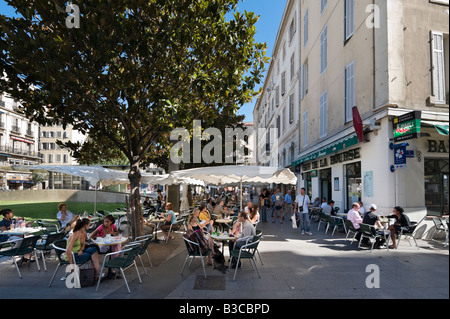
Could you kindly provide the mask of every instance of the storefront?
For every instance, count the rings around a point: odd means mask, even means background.
[[[302,172],[299,176],[300,183],[297,187],[305,187],[308,195],[313,199],[317,197],[335,201],[335,205],[343,210],[347,210],[353,199],[357,201],[361,199],[362,182],[361,181],[361,149],[356,134],[353,133],[328,145],[326,145],[307,155],[298,159],[293,165],[298,166],[297,171]]]
[[[346,135],[328,144],[324,143],[308,153],[298,158],[293,164],[298,172],[298,187],[305,187],[312,199],[324,197],[335,201],[335,206],[340,207],[341,211],[347,211],[353,202],[362,201],[366,211],[372,203],[378,206],[378,212],[385,215],[391,214],[393,207],[398,206],[405,208],[405,212],[440,216],[449,213],[449,152],[448,123],[441,120],[432,121],[427,118],[417,122],[420,127],[417,131],[417,136],[409,137],[395,142],[393,133],[395,116],[385,116],[378,119],[379,124],[376,129],[366,130],[366,142],[359,142],[356,136],[350,129],[346,131]],[[395,147],[402,145],[401,152]],[[396,114],[400,112],[395,110]]]

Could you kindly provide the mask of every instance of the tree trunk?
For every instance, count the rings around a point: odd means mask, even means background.
[[[128,175],[130,182],[131,189],[130,196],[128,218],[131,228],[131,234],[132,240],[139,236],[143,236],[143,223],[142,225],[143,215],[140,194],[140,187],[141,175],[139,169],[139,163],[134,163],[131,167],[130,171]]]

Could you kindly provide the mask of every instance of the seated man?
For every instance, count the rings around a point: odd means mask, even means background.
[[[224,209],[224,202],[223,200],[219,200],[221,201],[214,207],[213,214],[217,216],[217,218],[221,219],[226,217],[228,210],[226,206]]]
[[[332,200],[329,200],[327,204],[323,206],[322,211],[323,213],[328,215],[333,216],[335,215],[334,208],[334,204],[336,203]]]
[[[381,234],[385,231],[380,221],[379,222],[379,217],[377,213],[376,214],[377,207],[375,204],[371,204],[369,211],[365,214],[363,219],[363,223],[370,225],[375,227],[371,229],[374,235],[377,233]],[[385,243],[385,239],[383,238],[377,238],[374,247],[377,248],[382,248],[382,247]],[[389,235],[389,231],[387,231],[388,233]]]
[[[239,212],[238,219],[231,233],[235,237],[229,241],[230,255],[232,250],[239,250],[242,246],[246,245],[248,239],[256,235],[256,230],[252,223],[248,219],[248,215],[244,212]],[[234,257],[231,261],[231,267],[234,268],[237,266],[237,261]]]
[[[357,239],[359,241],[361,237],[360,226],[359,224],[363,222],[363,221],[359,212],[359,204],[356,202],[352,204],[352,209],[348,211],[347,215],[347,219],[351,221],[355,229],[359,231],[355,237],[355,239]]]

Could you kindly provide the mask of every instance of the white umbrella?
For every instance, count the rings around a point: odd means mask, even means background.
[[[121,171],[109,169],[99,166],[68,165],[35,165],[31,166],[16,166],[16,168],[23,169],[39,171],[44,171],[53,172],[82,177],[91,184],[95,185],[95,191],[94,212],[96,212],[97,192],[97,184],[101,182],[104,186],[108,186],[120,184],[128,184],[129,182],[128,173]]]
[[[297,178],[291,170],[283,168],[260,166],[231,166],[214,166],[182,170],[172,172],[171,175],[178,178],[191,178],[204,181],[206,184],[215,185],[226,185],[239,184],[240,188],[240,205],[242,210],[242,183],[251,184],[271,183],[280,184],[297,184]]]

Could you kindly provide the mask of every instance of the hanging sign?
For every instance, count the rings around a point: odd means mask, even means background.
[[[393,128],[394,142],[397,142],[415,138],[417,138],[420,136],[421,122],[421,111],[414,111],[403,115],[399,117],[395,117],[393,120]]]
[[[406,145],[402,144],[398,145],[395,145],[394,148],[394,165],[395,169],[399,169],[406,168],[406,157],[407,159],[406,153],[407,153],[406,149]]]

